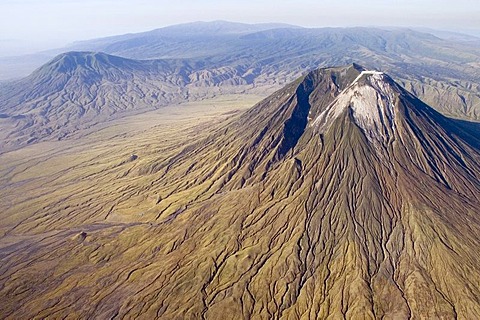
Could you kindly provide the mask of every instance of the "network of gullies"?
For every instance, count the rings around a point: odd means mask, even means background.
[[[10,187],[10,196],[3,199],[16,205],[2,205],[2,240],[0,272],[0,316],[7,319],[51,318],[236,319],[480,319],[480,142],[478,124],[446,118],[415,97],[384,73],[352,65],[312,71],[247,110],[217,117],[189,128],[180,122],[151,128],[125,139],[73,145],[61,152],[52,147],[48,156],[38,155],[35,146],[17,151],[33,158],[36,163],[16,160],[14,168],[1,164],[3,178]]]

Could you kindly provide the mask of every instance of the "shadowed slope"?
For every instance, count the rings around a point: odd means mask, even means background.
[[[24,220],[15,222],[12,217],[2,240],[13,243],[2,248],[3,260],[0,280],[3,305],[1,311],[6,317],[59,316],[75,313],[82,317],[204,318],[212,319],[271,318],[293,319],[382,318],[455,318],[468,319],[480,317],[480,250],[479,235],[480,154],[478,137],[462,123],[445,118],[407,92],[386,75],[356,66],[316,70],[266,99],[239,117],[213,127],[212,133],[200,132],[196,142],[147,152],[127,167],[109,167],[75,184],[75,192],[59,191],[53,196],[65,200],[57,202],[40,197],[36,209],[23,208]],[[4,214],[19,215],[20,206]],[[94,178],[98,187],[88,188]]]

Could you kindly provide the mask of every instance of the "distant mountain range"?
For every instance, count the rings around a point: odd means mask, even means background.
[[[185,143],[164,145],[152,138],[137,159],[104,153],[101,157],[86,156],[67,171],[34,179],[27,172],[22,180],[8,171],[8,187],[15,190],[21,182],[26,190],[46,180],[38,197],[25,196],[26,202],[0,210],[4,244],[0,251],[0,315],[6,318],[76,318],[211,319],[364,319],[424,319],[480,319],[480,197],[480,149],[479,124],[446,118],[402,87],[387,74],[355,65],[314,70],[263,100],[248,111],[202,130]],[[81,64],[80,75],[105,59],[112,63],[118,58],[84,54],[63,56],[56,68],[68,73]],[[129,70],[143,70],[143,64],[123,59],[115,63]],[[115,80],[116,69],[103,70]]]
[[[252,25],[217,21],[208,23],[202,22],[173,26],[138,34],[131,34],[76,43],[69,50],[80,50],[60,54],[26,78],[0,85],[0,104],[2,149],[6,150],[41,140],[65,138],[77,130],[129,114],[142,112],[180,101],[200,99],[224,93],[253,92],[270,93],[308,71],[322,66],[341,65],[356,62],[373,69],[381,69],[393,75],[407,89],[446,115],[467,119],[480,120],[480,46],[472,41],[444,40],[430,34],[404,29],[385,30],[372,28],[331,28],[311,29],[285,25],[270,24]]]

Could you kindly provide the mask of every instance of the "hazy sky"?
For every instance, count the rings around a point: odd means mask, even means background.
[[[282,22],[310,27],[337,26],[406,26],[425,27],[466,32],[480,36],[480,0],[382,0],[301,0],[297,1],[291,0],[255,0],[171,0],[167,1],[141,0],[106,0],[102,1],[84,0],[0,0],[0,55],[15,54],[57,47],[74,41],[124,33],[145,31],[173,24],[196,21],[225,20],[241,22]]]

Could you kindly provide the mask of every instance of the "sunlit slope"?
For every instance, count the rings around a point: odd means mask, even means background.
[[[135,114],[144,113],[177,103],[209,98],[222,94],[243,92],[245,81],[236,75],[237,71],[224,68],[218,70],[212,69],[204,74],[193,74],[198,66],[185,61],[143,60],[132,60],[102,53],[86,52],[69,52],[58,56],[25,78],[0,87],[0,153],[38,142],[68,139],[84,130],[112,120]]]
[[[480,142],[476,134],[477,126],[447,119],[404,90],[387,75],[354,66],[316,70],[265,99],[250,110],[227,121],[166,134],[153,134],[129,144],[74,153],[66,174],[56,167],[52,174],[36,180],[27,168],[11,182],[32,192],[16,205],[3,206],[0,290],[2,301],[1,314],[7,318],[34,317],[160,318],[164,319],[193,318],[225,319],[260,318],[308,319],[327,318],[451,318],[470,319],[480,317],[480,255],[479,178]],[[32,184],[43,182],[43,190]]]

